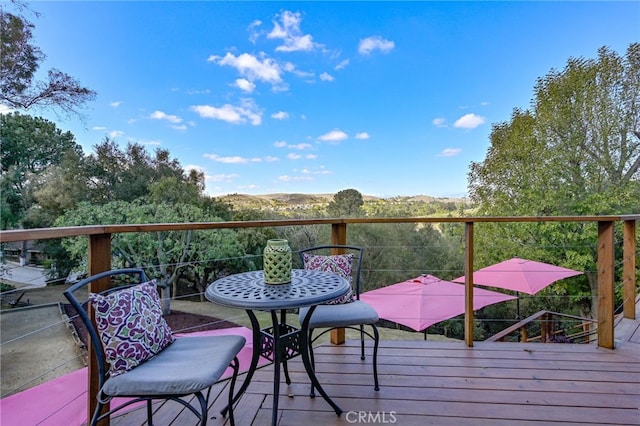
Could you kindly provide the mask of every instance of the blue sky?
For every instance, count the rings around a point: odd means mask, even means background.
[[[205,172],[208,194],[331,193],[352,187],[367,195],[386,196],[402,195],[465,196],[469,163],[484,160],[492,124],[508,121],[514,108],[528,108],[536,80],[554,68],[562,69],[570,57],[596,58],[598,47],[608,46],[623,56],[630,43],[640,41],[640,2],[139,2],[40,2],[29,3],[42,16],[33,18],[35,42],[48,57],[40,69],[59,68],[99,94],[84,111],[86,121],[43,114],[62,129],[72,131],[87,153],[108,135],[124,147],[129,141],[145,145],[150,152],[165,147],[186,168],[197,167]]]

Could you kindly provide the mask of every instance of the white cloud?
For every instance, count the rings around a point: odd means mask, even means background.
[[[329,74],[325,72],[324,71],[321,75],[320,73],[320,80],[324,81],[328,81],[329,82],[334,81],[334,77]]]
[[[434,125],[437,127],[446,127],[446,119],[444,118],[436,118],[432,120],[433,125]]]
[[[110,138],[115,138],[120,137],[124,135],[124,132],[119,130],[113,130],[115,131],[110,131],[108,135],[109,135]]]
[[[296,176],[280,175],[277,180],[283,182],[303,181],[307,181],[312,180],[312,177],[308,176]]]
[[[348,67],[349,61],[350,63],[349,59],[346,59],[342,61],[333,68],[336,70],[340,70],[346,68],[347,65]]]
[[[299,154],[293,153],[289,153],[287,156],[288,159],[292,160],[296,160],[301,158],[303,157]]]
[[[165,113],[157,110],[152,113],[149,116],[150,119],[165,120],[175,124],[181,123],[183,120],[179,117],[175,115],[170,115]]]
[[[311,159],[311,160],[319,158],[318,157],[318,156],[314,154],[306,154],[305,157],[307,159]]]
[[[359,132],[361,133],[356,133],[355,138],[358,139],[365,140],[370,138],[370,134],[369,136],[368,132]]]
[[[204,154],[203,156],[216,162],[227,164],[240,164],[257,163],[265,161],[273,161],[271,157],[262,158],[256,157],[248,158],[240,156],[220,156],[216,154]]]
[[[223,157],[216,154],[204,154],[204,157],[212,160],[218,162],[228,164],[245,164],[249,162],[249,160],[243,157],[239,156],[229,156]]]
[[[379,36],[374,36],[363,39],[361,39],[359,45],[358,52],[363,55],[367,55],[371,54],[375,50],[379,50],[383,53],[387,53],[392,50],[395,46],[395,42],[384,39]]]
[[[264,156],[264,161],[267,162],[274,162],[279,161],[279,159],[278,157],[270,156],[266,156],[265,158]]]
[[[279,111],[271,115],[271,118],[279,120],[284,120],[289,118],[289,114],[288,113],[283,111]]]
[[[305,78],[310,79],[315,77],[315,74],[312,72],[298,70],[294,63],[288,62],[286,62],[282,64],[282,67],[284,71],[289,72],[301,78]]]
[[[187,130],[187,126],[184,124],[180,125],[172,125],[171,128],[175,129],[173,130],[185,131]]]
[[[92,130],[99,131],[105,131],[106,129],[106,127],[102,126],[96,126],[92,127]],[[0,113],[1,111],[1,106],[0,108]]]
[[[161,145],[161,142],[156,140],[138,140],[137,143],[147,146],[157,146]]]
[[[452,157],[457,155],[461,153],[462,151],[461,149],[457,148],[446,148],[437,155],[439,157]]]
[[[303,34],[300,28],[300,24],[302,20],[300,12],[283,11],[278,17],[280,22],[273,21],[274,27],[272,31],[266,37],[270,39],[279,39],[283,41],[282,45],[276,47],[276,51],[286,52],[301,51],[310,51],[317,47],[322,47],[313,41],[313,37],[308,34]]]
[[[205,175],[205,179],[206,181],[215,182],[231,182],[235,179],[239,177],[239,175],[237,174],[217,174],[213,175]]]
[[[13,109],[6,105],[0,104],[0,114],[9,114],[15,111],[17,110]]]
[[[325,170],[321,168],[320,170],[315,170],[313,171],[305,168],[301,170],[301,173],[305,174],[318,175],[325,175],[332,174],[332,172]]]
[[[289,148],[299,150],[303,150],[311,148],[311,144],[305,143],[298,143],[300,144],[288,145]]]
[[[228,52],[224,57],[214,56],[210,56],[208,60],[222,66],[229,66],[235,68],[239,73],[250,81],[261,81],[273,84],[279,84],[282,80],[282,70],[278,64],[272,59],[264,56],[261,60],[256,56],[244,53],[236,57],[233,53]]]
[[[260,31],[257,29],[262,25],[262,21],[258,20],[254,20],[249,26],[247,29],[248,30],[250,35],[249,39],[252,44],[255,44],[260,35]]]
[[[338,129],[335,129],[325,134],[318,137],[319,140],[327,142],[340,142],[347,139],[348,135],[344,132]]]
[[[240,89],[244,92],[248,93],[252,93],[254,90],[256,86],[253,82],[248,81],[248,80],[243,78],[239,78],[238,80],[237,78],[234,85]]]
[[[275,143],[274,141],[274,146],[280,148],[286,147],[287,145],[288,144],[284,141],[276,141]]]
[[[204,118],[216,119],[228,122],[232,124],[240,124],[244,123],[248,120],[254,125],[261,125],[262,113],[252,99],[243,99],[238,107],[237,106],[226,104],[221,107],[216,107],[208,105],[199,105],[193,106],[190,108]]]
[[[116,108],[120,106],[122,102],[120,101],[112,101],[114,102],[110,102],[109,105],[114,108]]]
[[[465,115],[460,118],[454,123],[454,127],[459,128],[473,129],[485,123],[485,118],[481,116],[476,115],[471,113]]]
[[[189,89],[185,91],[186,94],[191,95],[198,95],[207,94],[211,93],[211,90],[209,89]]]

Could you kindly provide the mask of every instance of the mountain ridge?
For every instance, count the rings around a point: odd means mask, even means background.
[[[326,204],[332,201],[335,194],[329,193],[318,193],[314,194],[298,193],[276,193],[252,195],[246,194],[234,193],[216,197],[220,200],[236,206],[261,205],[283,204],[296,205],[309,205]],[[414,203],[445,202],[468,202],[468,198],[462,197],[435,197],[427,195],[380,197],[362,194],[364,203],[382,201],[397,203],[399,202]]]

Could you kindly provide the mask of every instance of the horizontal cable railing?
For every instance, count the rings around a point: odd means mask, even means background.
[[[474,330],[478,322],[501,324],[502,330],[517,323],[518,318],[485,318],[479,311],[479,318],[474,317],[470,292],[474,259],[474,224],[533,223],[554,222],[591,223],[597,225],[599,238],[597,246],[589,248],[597,257],[598,270],[585,271],[598,277],[598,325],[589,329],[589,333],[598,332],[598,345],[613,348],[613,315],[618,309],[628,316],[635,300],[636,284],[636,224],[640,216],[631,216],[523,217],[415,218],[368,218],[288,220],[237,222],[187,223],[177,224],[100,225],[60,228],[0,231],[1,243],[75,237],[88,237],[89,264],[87,273],[91,275],[111,268],[111,242],[114,235],[129,233],[139,233],[171,231],[214,231],[219,229],[274,228],[309,226],[328,227],[324,243],[357,244],[348,237],[347,230],[353,226],[407,224],[419,225],[445,223],[458,225],[464,253],[460,253],[459,263],[444,267],[431,265],[427,267],[413,266],[406,267],[400,264],[385,268],[368,267],[363,269],[363,292],[425,274],[434,274],[446,279],[467,275],[468,279],[465,314],[446,321],[445,329],[455,328],[464,330],[464,341],[469,346],[473,346]],[[402,259],[402,252],[425,252],[424,257],[428,259],[429,251],[437,248],[420,245],[403,245],[394,241],[386,241],[380,245],[370,245],[364,249],[382,256],[392,252]],[[182,263],[154,265],[155,268],[187,268],[205,265],[210,262],[230,261],[234,258],[195,259]],[[172,301],[203,300],[202,291],[195,290],[184,294],[173,295]],[[544,293],[534,296],[541,305],[571,296]],[[16,388],[3,392],[2,397],[38,383],[39,377],[32,377]],[[218,320],[239,323],[246,319],[243,311],[227,316]],[[623,224],[624,236],[622,240],[613,238],[613,227],[619,223]],[[623,305],[614,307],[613,292],[624,292]],[[26,335],[2,342],[2,346],[19,343]],[[19,289],[3,294],[3,299],[18,297],[20,293]],[[623,270],[621,282],[614,284],[615,269]],[[571,246],[538,246],[540,250],[566,248]],[[625,250],[621,260],[615,261],[615,250]],[[260,255],[245,255],[244,259],[260,261]],[[539,330],[543,320],[530,322]],[[28,334],[48,332],[44,327]],[[550,337],[557,334],[555,329],[548,332]],[[189,330],[173,330],[180,333]],[[61,365],[72,361],[64,360]]]

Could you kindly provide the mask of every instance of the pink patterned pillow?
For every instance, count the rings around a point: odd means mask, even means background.
[[[352,253],[348,254],[324,256],[325,255],[314,255],[305,253],[303,256],[304,268],[310,270],[317,270],[331,272],[336,274],[348,280],[351,285],[352,282],[352,264],[354,256]],[[354,298],[353,290],[351,287],[348,292],[343,296],[325,304],[343,304],[353,302]]]
[[[90,293],[89,298],[94,307],[97,330],[101,339],[107,360],[110,365],[110,375],[114,376],[124,373],[156,355],[175,340],[171,330],[163,317],[155,280],[104,295]]]

